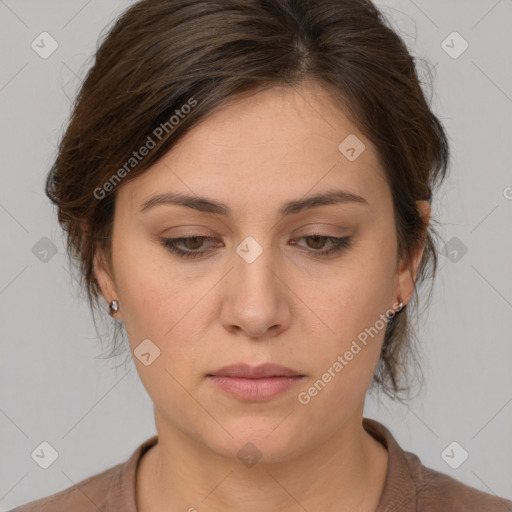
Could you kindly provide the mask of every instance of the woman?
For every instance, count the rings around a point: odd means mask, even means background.
[[[397,397],[406,388],[405,363],[413,334],[407,315],[420,283],[436,270],[436,245],[430,210],[434,190],[444,179],[450,155],[445,131],[425,100],[412,59],[400,37],[388,27],[372,3],[359,0],[144,0],[128,8],[103,41],[79,95],[47,184],[47,193],[58,209],[58,219],[67,233],[69,254],[78,260],[91,306],[105,299],[113,318],[123,323],[139,376],[153,403],[158,434],[137,447],[128,461],[54,495],[19,507],[16,511],[266,511],[512,511],[511,502],[477,490],[422,465],[416,456],[402,450],[385,426],[363,417],[364,396],[372,384]]]

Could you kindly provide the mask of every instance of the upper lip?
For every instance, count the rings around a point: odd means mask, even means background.
[[[282,377],[291,376],[303,376],[299,372],[278,364],[268,363],[262,364],[254,367],[244,363],[240,363],[223,367],[207,375],[247,378],[254,378],[252,379],[278,376]]]

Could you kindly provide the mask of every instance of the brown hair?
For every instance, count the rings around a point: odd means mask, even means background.
[[[78,263],[81,284],[85,290],[93,315],[101,295],[93,270],[93,257],[100,247],[111,261],[111,238],[116,187],[104,187],[118,170],[118,177],[127,180],[137,177],[171,149],[176,142],[209,114],[237,95],[254,92],[277,84],[294,86],[307,79],[314,79],[329,89],[345,114],[376,147],[392,191],[398,242],[398,258],[409,258],[418,244],[425,244],[416,284],[436,274],[436,232],[431,224],[426,231],[415,205],[416,200],[432,200],[434,188],[445,178],[449,157],[448,141],[440,121],[430,110],[415,68],[415,63],[406,46],[381,13],[370,1],[358,0],[143,0],[134,4],[119,17],[98,45],[94,61],[77,95],[71,116],[46,183],[46,193],[58,209],[58,220],[67,234],[68,257]],[[374,379],[388,395],[397,398],[402,391],[407,391],[407,364],[415,352],[411,349],[415,335],[408,318],[410,306],[397,314],[386,333],[383,348]],[[149,136],[156,143],[145,158],[127,170],[126,162]],[[191,103],[191,97],[196,104],[185,116],[183,106]],[[169,123],[173,115],[179,122]]]

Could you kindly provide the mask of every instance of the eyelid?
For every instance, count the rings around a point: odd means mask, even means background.
[[[322,258],[326,260],[330,258],[334,258],[340,255],[352,246],[352,240],[353,236],[335,237],[317,233],[311,233],[291,239],[291,245],[301,247],[300,252],[302,252],[304,257],[309,256],[317,259]],[[192,235],[194,236],[187,236],[171,238],[163,238],[159,241],[163,247],[184,261],[199,258],[207,258],[210,253],[215,252],[212,248],[200,250],[181,249],[177,246],[183,242],[192,239],[198,238],[206,241],[217,239],[214,237]],[[324,238],[327,242],[332,244],[331,249],[323,249],[317,250],[304,248],[295,241],[307,238]]]

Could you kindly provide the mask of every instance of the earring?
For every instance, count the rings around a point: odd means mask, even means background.
[[[112,317],[119,309],[119,304],[118,300],[112,300],[109,305],[109,313]]]
[[[406,307],[405,306],[402,301],[399,297],[400,302],[397,309],[391,314],[388,316],[388,320],[386,328],[386,334],[390,331],[394,321],[396,314]]]

